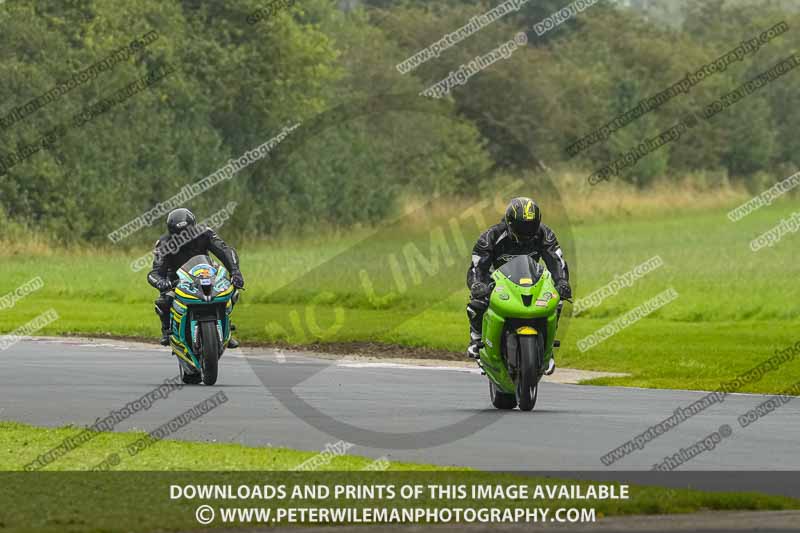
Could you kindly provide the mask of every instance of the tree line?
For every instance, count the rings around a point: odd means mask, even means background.
[[[240,0],[235,2],[132,0],[123,3],[92,0],[6,2],[0,8],[0,117],[16,117],[0,124],[0,225],[19,225],[66,242],[108,242],[107,234],[275,136],[289,124],[301,124],[265,158],[188,204],[202,216],[233,200],[238,206],[224,233],[257,236],[379,222],[396,213],[398,201],[408,195],[476,195],[491,187],[496,176],[545,173],[567,167],[591,173],[752,79],[795,52],[800,16],[779,2],[688,1],[669,11],[670,20],[605,0],[594,3],[540,36],[533,27],[572,2],[554,0],[521,2],[477,31],[462,30],[460,40],[404,74],[396,66],[502,3],[464,0],[365,0],[361,2]],[[641,160],[615,179],[645,187],[657,180],[680,180],[690,174],[710,174],[756,187],[792,173],[800,165],[797,73],[789,73]],[[455,86],[442,98],[427,98],[419,93],[512,39],[521,32],[528,34],[527,44]],[[30,147],[71,117],[87,113],[138,79],[167,70],[172,74],[110,107],[80,128],[72,128],[31,152]],[[780,23],[789,28],[711,74],[636,114],[635,109]],[[635,117],[580,151],[568,149],[619,117]],[[130,245],[153,239],[161,230],[160,222],[128,238]],[[125,47],[126,55],[108,68],[94,66]],[[43,95],[49,95],[46,105],[28,106],[24,117],[16,110]],[[90,68],[92,76],[56,90]],[[139,46],[134,44],[142,35],[158,35]]]

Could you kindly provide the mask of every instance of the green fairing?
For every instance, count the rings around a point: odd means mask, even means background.
[[[225,305],[223,320],[217,320],[217,326],[222,332],[222,350],[226,348],[231,338],[230,321],[230,316],[232,309],[230,302],[234,292],[229,292],[221,296],[216,295],[208,301],[203,301],[198,297],[185,297],[176,291],[171,313],[171,346],[173,354],[178,358],[180,364],[182,359],[197,370],[201,370],[201,356],[194,351],[195,341],[192,337],[192,333],[198,325],[198,321],[191,319],[186,311],[190,307],[198,308],[203,306],[218,305]],[[193,277],[182,268],[177,271],[179,280],[178,289],[192,296],[198,292],[192,293]],[[230,286],[229,275],[224,266],[213,264],[217,271],[215,280],[225,279],[224,284],[220,287],[214,287],[224,290]]]
[[[538,335],[544,337],[544,348],[543,361],[548,361],[552,355],[556,334],[560,297],[555,289],[551,274],[545,269],[535,284],[517,283],[505,275],[501,268],[492,273],[495,286],[491,294],[489,307],[483,317],[482,339],[484,346],[480,350],[480,362],[489,379],[505,394],[515,394],[516,386],[504,352],[507,319],[519,319],[523,321],[520,325],[528,325],[536,330]],[[524,305],[523,296],[530,296],[530,305]],[[517,331],[509,331],[508,334],[519,337]]]

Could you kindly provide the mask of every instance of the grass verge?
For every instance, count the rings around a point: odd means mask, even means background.
[[[687,513],[708,510],[784,510],[800,508],[800,499],[751,493],[709,493],[696,490],[630,486],[630,498],[622,500],[537,499],[509,495],[477,499],[471,496],[471,486],[487,485],[508,487],[526,485],[533,495],[535,485],[575,484],[585,488],[592,483],[537,477],[490,473],[405,463],[389,463],[386,471],[372,472],[364,470],[375,464],[372,459],[347,455],[334,456],[315,472],[286,472],[316,455],[309,452],[272,448],[251,448],[234,444],[216,444],[163,440],[132,458],[123,460],[110,472],[75,472],[97,463],[110,454],[120,452],[144,433],[100,433],[96,438],[37,473],[0,472],[0,496],[4,504],[0,509],[0,527],[6,532],[53,531],[177,531],[197,528],[193,510],[205,500],[170,499],[170,485],[200,484],[237,485],[285,485],[287,494],[293,495],[295,486],[376,485],[464,485],[468,489],[466,498],[437,498],[425,493],[417,499],[378,500],[352,497],[312,499],[303,497],[278,500],[255,499],[209,503],[242,507],[387,507],[496,507],[501,509],[522,507],[595,509],[597,518],[617,515]],[[44,429],[16,423],[0,423],[0,470],[20,470],[24,464],[81,430],[74,428]]]

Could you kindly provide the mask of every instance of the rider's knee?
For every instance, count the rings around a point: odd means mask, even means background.
[[[472,312],[479,313],[485,311],[487,308],[488,310],[489,302],[488,298],[472,298],[467,306],[467,312],[471,314]]]
[[[475,325],[475,324],[481,321],[484,313],[488,307],[488,301],[484,301],[481,299],[472,299],[466,307],[467,314],[471,324],[473,328],[480,327]]]
[[[172,305],[172,300],[169,296],[163,293],[154,301],[156,314],[161,315],[168,313],[170,308]]]

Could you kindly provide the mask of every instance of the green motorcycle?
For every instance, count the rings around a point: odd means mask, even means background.
[[[563,303],[554,285],[550,272],[528,255],[516,256],[492,273],[493,285],[488,308],[483,317],[479,365],[489,380],[490,396],[493,405],[499,409],[512,409],[517,406],[524,411],[532,411],[537,399],[539,382],[558,343],[555,339],[558,320]]]

